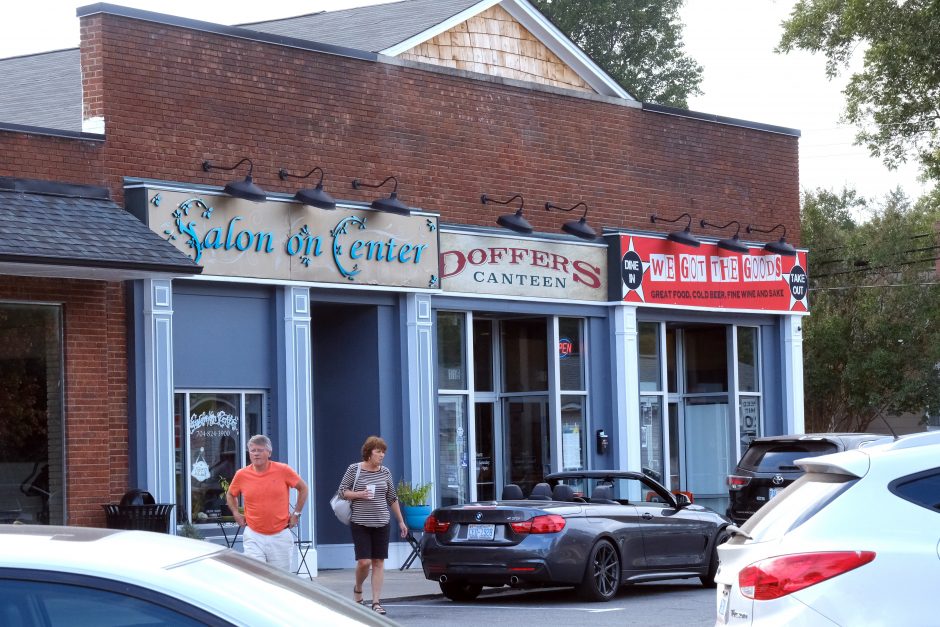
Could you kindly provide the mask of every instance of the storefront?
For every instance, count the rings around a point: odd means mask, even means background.
[[[621,234],[611,237],[612,297],[620,299],[625,330],[634,329],[636,351],[626,350],[621,380],[640,393],[636,400],[625,396],[626,466],[646,472],[672,489],[694,493],[695,501],[723,512],[727,504],[726,476],[753,438],[761,435],[802,432],[802,359],[801,318],[808,313],[806,295],[806,250],[794,250],[792,255],[769,252],[761,245],[741,244],[743,252],[729,250],[716,243],[703,242],[697,247],[673,241],[662,235]]]
[[[458,230],[446,226],[441,233],[442,294],[434,297],[437,345],[437,424],[439,459],[436,476],[441,505],[499,498],[503,485],[515,482],[526,493],[552,471],[611,466],[611,454],[596,447],[597,432],[610,432],[614,418],[604,408],[609,406],[609,337],[607,297],[607,254],[605,242],[585,243],[548,235],[524,237],[493,229]]]
[[[193,523],[204,536],[217,536],[230,517],[223,494],[236,469],[246,466],[246,442],[251,435],[262,432],[273,439],[275,459],[291,464],[312,487],[311,503],[327,502],[347,465],[358,459],[365,436],[381,433],[393,447],[386,462],[397,477],[422,474],[407,465],[431,430],[430,396],[418,396],[430,380],[430,294],[439,290],[437,216],[418,211],[402,216],[350,204],[326,211],[275,195],[257,204],[223,194],[216,188],[186,187],[152,181],[128,180],[125,188],[128,209],[205,269],[200,281],[138,282],[135,287],[137,341],[134,348],[137,386],[150,391],[151,404],[140,396],[139,416],[159,410],[163,402],[172,408],[173,424],[157,422],[139,442],[132,464],[166,502],[175,502],[177,524]],[[324,567],[350,560],[348,530],[331,517],[312,515],[302,519],[301,537],[317,542],[307,560]],[[157,328],[150,345],[140,331]],[[399,445],[412,437],[415,450]]]

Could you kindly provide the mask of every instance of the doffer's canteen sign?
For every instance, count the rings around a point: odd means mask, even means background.
[[[607,300],[606,249],[602,246],[529,239],[449,232],[440,234],[442,288],[446,292],[595,301]]]
[[[293,280],[300,281],[439,289],[437,217],[427,214],[400,216],[369,210],[338,209],[324,210],[284,201],[249,202],[229,197],[163,190],[147,189],[148,227],[167,239],[204,268],[203,275]]]
[[[722,250],[712,243],[703,243],[697,249],[662,238],[634,235],[620,235],[620,274],[622,281],[622,297],[624,301],[641,305],[731,309],[746,311],[774,311],[800,313],[808,313],[806,251],[799,251],[792,257],[768,253],[761,247],[752,247],[749,253],[742,254]]]

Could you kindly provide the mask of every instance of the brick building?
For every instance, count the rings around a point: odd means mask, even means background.
[[[798,131],[640,103],[612,81],[526,1],[412,1],[231,28],[100,3],[81,8],[81,48],[0,61],[7,84],[28,86],[39,105],[28,111],[11,96],[0,98],[0,177],[100,186],[159,243],[164,265],[139,274],[38,279],[14,260],[3,265],[2,301],[55,303],[63,317],[65,398],[59,522],[104,524],[100,504],[141,486],[209,533],[223,516],[219,482],[245,461],[245,437],[260,430],[273,437],[276,457],[295,466],[313,487],[313,515],[303,519],[303,534],[316,544],[309,558],[321,567],[350,564],[352,552],[345,532],[325,505],[365,436],[378,432],[391,444],[388,463],[396,477],[433,482],[435,504],[494,498],[506,482],[529,488],[549,471],[582,467],[644,469],[672,488],[692,491],[704,503],[724,507],[724,475],[752,436],[802,429],[800,319],[805,313],[805,254],[776,239],[799,240]],[[293,194],[321,180],[336,207],[303,205]],[[224,193],[223,185],[243,179],[248,172],[262,191],[254,201]],[[394,188],[401,206],[381,202]],[[406,555],[405,544],[393,548],[392,561]]]

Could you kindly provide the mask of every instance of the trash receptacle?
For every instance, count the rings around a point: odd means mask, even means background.
[[[140,530],[164,533],[169,533],[170,517],[174,504],[156,504],[153,497],[149,492],[138,489],[133,489],[124,494],[119,504],[107,504],[103,505],[106,515],[106,527],[112,529]]]

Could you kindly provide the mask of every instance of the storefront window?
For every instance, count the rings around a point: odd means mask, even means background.
[[[238,392],[188,392],[176,394],[177,422],[177,436],[177,487],[178,503],[188,503],[188,507],[179,507],[178,521],[197,523],[216,522],[232,516],[225,502],[224,492],[236,471],[247,464],[245,453],[248,438],[252,435],[264,432],[263,417],[264,397],[261,393]]]
[[[685,329],[685,369],[686,393],[691,394],[728,392],[728,354],[726,330],[724,326],[713,325],[713,326]]]
[[[643,472],[657,481],[665,484],[664,471],[664,445],[662,400],[662,396],[641,396],[640,403],[640,424],[641,468]]]
[[[739,392],[758,392],[758,371],[757,328],[753,327],[737,327],[738,378],[739,386]]]
[[[441,396],[438,400],[438,418],[439,422],[438,443],[440,454],[438,466],[438,481],[442,506],[464,503],[469,500],[469,449],[468,442],[466,397],[455,395]]]
[[[660,344],[659,339],[660,323],[641,323],[638,325],[639,331],[639,375],[641,391],[662,391],[661,376]]]
[[[547,327],[545,318],[506,320],[501,321],[501,336],[503,349],[504,377],[505,384],[504,391],[510,393],[544,391],[548,390],[548,370]]]
[[[62,339],[61,334],[61,311],[59,306],[0,304],[0,523],[65,524],[64,448]]]
[[[438,386],[441,389],[450,389],[463,390],[467,388],[466,354],[465,347],[465,314],[458,312],[438,312],[437,317]]]
[[[584,366],[582,346],[582,320],[574,318],[558,318],[559,336],[558,356],[559,360],[560,384],[560,389],[576,391],[584,390]]]
[[[562,395],[561,400],[561,422],[562,432],[561,436],[562,452],[562,470],[581,470],[585,468],[586,462],[585,400],[584,396]]]
[[[475,319],[473,323],[473,352],[474,362],[473,367],[475,392],[494,392],[493,332],[493,320]]]

